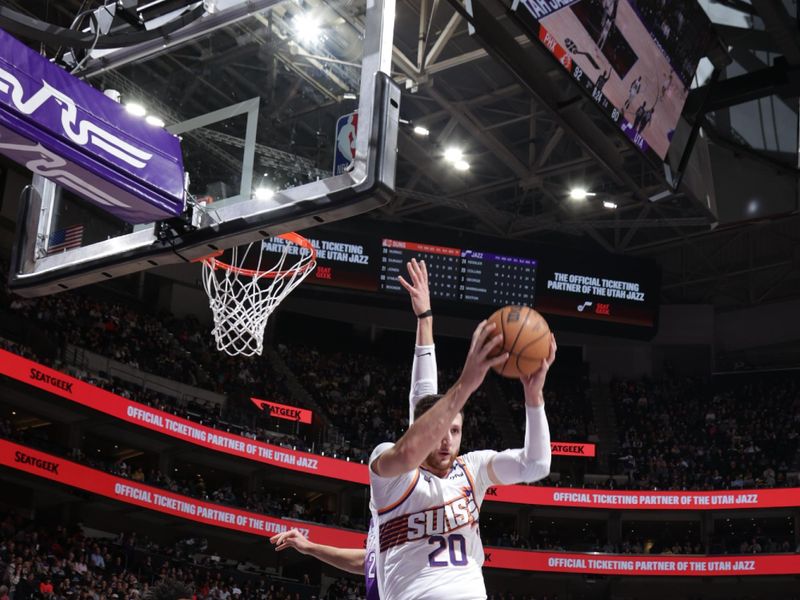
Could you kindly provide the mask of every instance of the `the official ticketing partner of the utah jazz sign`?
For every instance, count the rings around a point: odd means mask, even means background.
[[[184,173],[179,140],[164,129],[152,126],[126,112],[123,106],[51,63],[0,29],[0,153],[64,187],[128,223],[145,223],[179,215],[184,209]]]

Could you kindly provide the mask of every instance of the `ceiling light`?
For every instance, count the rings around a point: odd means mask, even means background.
[[[445,160],[454,164],[460,161],[463,161],[463,152],[461,149],[454,147],[450,147],[445,150],[444,155]]]
[[[596,194],[586,190],[585,188],[579,187],[575,187],[570,190],[569,195],[570,199],[575,200],[585,200],[588,196],[593,196]]]
[[[423,127],[424,126],[416,125],[418,126],[414,126],[413,131],[416,135],[421,137],[425,137],[429,136],[430,132],[427,128]]]
[[[131,102],[125,105],[126,111],[130,114],[137,117],[144,117],[146,114],[146,110],[144,106],[140,104]]]
[[[164,121],[160,118],[154,115],[148,115],[145,119],[146,123],[156,127],[164,127],[165,125]]]
[[[351,92],[347,92],[342,95],[343,100],[355,100],[357,99],[357,95],[355,93]]]
[[[257,200],[270,200],[274,196],[275,192],[271,188],[265,187],[257,187],[254,194]]]
[[[301,42],[310,43],[312,44],[318,41],[321,35],[321,28],[318,19],[309,14],[299,14],[293,20],[293,25],[297,39]]]
[[[469,170],[470,166],[470,164],[465,160],[461,159],[454,162],[454,168],[459,171],[465,171]]]
[[[617,208],[617,204],[613,202],[609,201],[603,201],[603,204],[604,208],[611,209],[615,209]]]

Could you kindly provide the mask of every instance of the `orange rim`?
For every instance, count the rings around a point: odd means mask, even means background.
[[[272,278],[285,276],[297,272],[302,273],[313,268],[316,259],[317,253],[313,246],[306,238],[295,232],[289,232],[274,237],[278,237],[307,249],[311,254],[311,259],[305,264],[299,267],[278,271],[262,271],[238,267],[224,262],[217,259],[217,257],[222,255],[223,251],[217,251],[198,260],[202,261],[215,269],[220,268],[236,274],[252,277],[263,277]]]

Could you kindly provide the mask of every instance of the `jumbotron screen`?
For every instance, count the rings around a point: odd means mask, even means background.
[[[518,0],[514,0],[512,8],[519,19],[573,77],[577,83],[636,147],[646,154],[653,153],[664,161],[688,94],[690,85],[700,59],[705,55],[714,36],[710,21],[696,0]]]
[[[485,313],[487,308],[516,304],[531,306],[547,315],[583,322],[579,329],[600,332],[607,325],[605,332],[636,335],[652,333],[657,320],[660,279],[660,271],[652,261],[620,256],[578,253],[561,249],[545,248],[538,250],[527,245],[508,246],[517,250],[500,249],[490,240],[471,242],[468,247],[456,247],[443,240],[437,243],[419,239],[406,239],[359,233],[315,230],[307,236],[318,252],[317,268],[304,283],[368,293],[365,297],[381,303],[380,297],[399,299],[407,295],[397,279],[401,275],[409,281],[406,265],[413,258],[426,261],[431,296],[441,314],[477,315]],[[276,259],[286,245],[280,238],[264,241],[263,250]],[[298,249],[289,247],[290,252],[295,255]]]

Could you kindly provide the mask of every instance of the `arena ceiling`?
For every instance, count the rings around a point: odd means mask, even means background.
[[[396,201],[366,218],[414,226],[422,224],[504,238],[586,247],[654,257],[664,268],[664,300],[670,302],[710,302],[721,307],[735,307],[800,295],[797,211],[719,225],[698,203],[680,194],[665,194],[658,202],[650,199],[666,191],[662,170],[646,161],[607,125],[606,121],[504,14],[498,3],[491,3],[496,19],[537,65],[537,75],[557,90],[557,107],[544,105],[473,38],[451,0],[397,0],[393,76],[403,85],[402,118],[411,122],[400,132]],[[350,95],[358,89],[359,38],[363,28],[363,0],[251,0],[239,20],[199,28],[196,22],[148,45],[86,60],[78,72],[100,88],[115,88],[127,96],[143,98],[169,125],[255,97],[261,98],[257,161],[281,186],[314,176],[331,161],[335,119],[356,107]],[[720,107],[708,115],[704,131],[710,142],[778,173],[797,177],[797,93],[792,84],[800,53],[796,1],[702,0],[731,59],[721,79],[760,74],[765,91],[751,95],[747,82],[730,88]],[[224,128],[206,129],[188,142],[200,177],[217,169],[240,170],[243,124],[231,123]],[[69,28],[80,13],[103,4],[92,0],[8,0],[0,4],[45,22]],[[292,18],[310,9],[321,11],[324,44],[306,45],[292,33]],[[457,172],[441,158],[445,147],[462,147],[471,169]],[[579,184],[599,193],[597,199],[579,204],[567,199],[568,189]],[[49,57],[69,56],[69,47],[26,39]],[[591,148],[599,140],[617,156],[613,166]],[[581,127],[573,127],[564,116],[570,110],[584,115]],[[784,56],[786,66],[779,75],[770,70],[777,56]],[[423,126],[431,132],[426,138],[415,135],[412,126]],[[602,199],[614,201],[616,209],[603,208]]]

